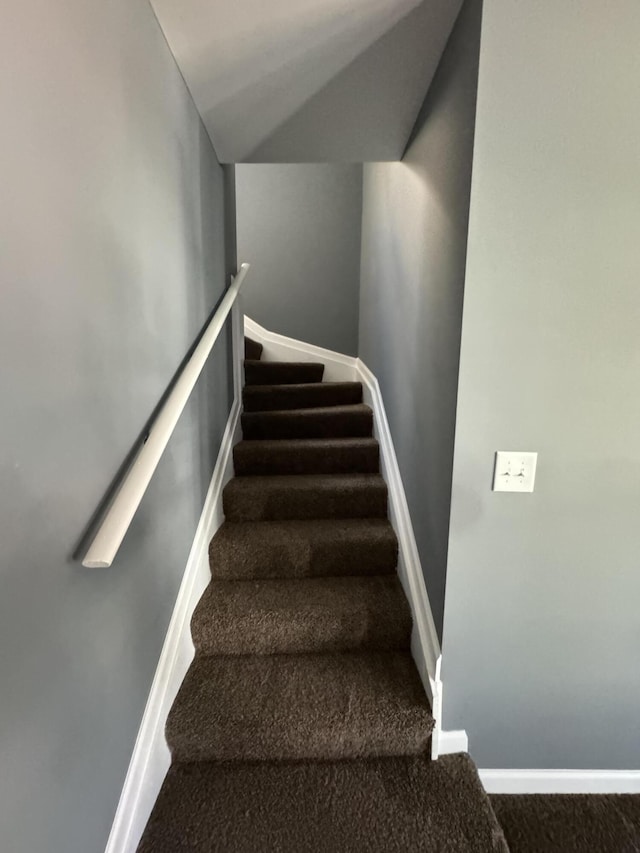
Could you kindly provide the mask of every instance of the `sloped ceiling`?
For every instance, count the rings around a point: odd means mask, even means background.
[[[463,0],[226,0],[150,0],[222,162],[358,162],[400,159]]]

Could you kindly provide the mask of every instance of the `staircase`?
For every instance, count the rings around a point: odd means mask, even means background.
[[[187,851],[296,851],[505,851],[505,842],[473,765],[467,755],[448,756],[432,763],[427,756],[434,719],[410,653],[411,614],[396,574],[397,540],[387,517],[387,487],[379,472],[379,445],[373,437],[373,412],[363,404],[360,383],[322,383],[323,364],[262,362],[262,346],[246,340],[243,439],[234,449],[235,478],[226,485],[223,500],[226,520],[209,546],[212,580],[193,614],[192,631],[196,654],[171,711],[165,730],[173,761],[138,849],[141,853]]]

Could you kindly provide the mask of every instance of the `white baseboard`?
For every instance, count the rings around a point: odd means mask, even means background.
[[[398,538],[399,548],[398,575],[412,610],[413,628],[411,643],[412,653],[425,688],[431,702],[435,725],[432,737],[432,757],[436,759],[441,752],[440,745],[442,705],[442,684],[440,679],[441,651],[419,557],[408,506],[380,387],[376,377],[359,358],[356,365],[358,377],[363,384],[364,400],[374,411],[374,433],[380,445],[381,471],[388,487],[390,520]]]
[[[193,543],[136,741],[105,853],[134,853],[137,847],[170,765],[170,753],[165,739],[164,730],[169,711],[194,656],[194,650],[190,630],[190,622],[195,607],[210,580],[208,548],[211,539],[223,521],[222,490],[233,474],[232,448],[238,439],[240,407],[240,396],[236,394],[226,426],[219,453]]]
[[[479,769],[480,779],[489,794],[550,794],[554,793],[573,794],[598,794],[627,793],[640,794],[640,770],[609,770],[499,769]]]
[[[438,754],[442,755],[463,752],[468,752],[468,738],[466,730],[441,730],[439,733],[439,747]]]
[[[364,402],[374,411],[374,433],[380,445],[381,469],[389,490],[389,510],[390,520],[398,538],[399,548],[398,574],[412,611],[414,626],[411,644],[412,653],[431,704],[436,725],[432,738],[432,757],[438,757],[442,706],[442,685],[440,679],[441,652],[422,571],[408,507],[380,388],[375,376],[361,360],[268,331],[245,315],[245,334],[263,345],[263,358],[270,360],[322,361],[325,365],[324,380],[329,381],[360,381],[363,385]]]

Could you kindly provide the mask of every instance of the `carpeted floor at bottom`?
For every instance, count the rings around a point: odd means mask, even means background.
[[[175,764],[168,773],[138,853],[262,853],[267,850],[282,853],[426,853],[506,853],[507,848],[470,757],[460,753],[431,762],[421,757],[374,759],[332,762]]]
[[[635,853],[640,850],[640,795],[492,795],[491,803],[504,832],[511,853]]]

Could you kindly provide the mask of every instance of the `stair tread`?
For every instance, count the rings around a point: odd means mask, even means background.
[[[324,371],[324,364],[317,362],[285,362],[245,359],[244,364],[246,384],[283,384],[313,382],[321,382]]]
[[[436,763],[419,756],[331,762],[194,764],[172,765],[164,782],[138,853],[246,853],[260,849],[287,853],[339,851],[367,851],[371,853],[405,853],[423,851],[464,851],[468,853],[509,853],[503,835],[471,759],[465,754],[442,756]]]
[[[290,408],[301,409],[318,406],[321,402],[326,406],[361,403],[363,392],[361,382],[308,382],[304,383],[276,384],[263,384],[257,385],[245,384],[243,391],[244,412],[279,410]]]
[[[304,475],[282,475],[234,477],[225,487],[223,494],[223,505],[227,519],[240,521],[340,517],[378,517],[387,515],[387,486],[380,474],[324,474]]]
[[[243,440],[234,446],[233,453],[236,476],[255,475],[292,474],[375,473],[379,471],[379,446],[376,439],[369,437],[342,437],[340,438],[302,438]]]
[[[386,488],[386,483],[380,474],[345,474],[343,475],[303,475],[299,476],[291,475],[261,476],[237,478],[231,479],[225,488],[229,488],[241,490],[252,490],[256,488],[275,489],[283,487],[289,489],[302,491],[347,489],[360,488]]]
[[[227,521],[220,527],[210,543],[209,554],[212,574],[214,578],[246,579],[264,577],[274,578],[373,574],[394,572],[397,564],[397,538],[387,518],[341,519],[327,519],[236,522]]]
[[[294,409],[243,412],[241,417],[244,438],[250,440],[285,438],[303,438],[372,436],[373,414],[370,406],[359,404],[311,407]]]
[[[266,453],[285,449],[295,452],[303,451],[308,448],[330,449],[337,448],[344,448],[351,449],[361,447],[379,447],[377,439],[370,437],[356,436],[358,437],[331,437],[268,439],[243,439],[235,445],[234,449],[239,447],[259,449]]]
[[[313,367],[317,369],[324,368],[324,363],[312,361],[283,361],[273,360],[265,361],[254,359],[245,359],[245,364],[249,363],[251,365],[258,362],[260,367],[265,368],[292,368]]]
[[[306,407],[299,409],[269,410],[242,413],[253,419],[263,419],[267,420],[280,418],[287,419],[298,417],[309,418],[342,415],[372,414],[372,409],[367,405],[363,403],[341,405]]]
[[[369,577],[334,577],[298,579],[212,581],[195,609],[191,625],[195,648],[205,654],[281,654],[340,651],[362,648],[381,649],[403,648],[408,646],[412,622],[409,607],[397,577],[392,574]]]
[[[406,651],[223,657],[196,656],[172,707],[167,724],[167,739],[175,761],[193,761],[332,759],[422,753],[426,750],[433,724],[430,708],[411,655]]]

